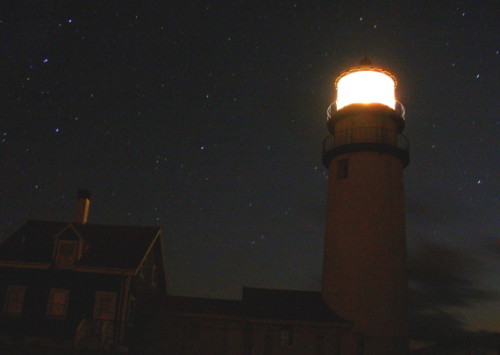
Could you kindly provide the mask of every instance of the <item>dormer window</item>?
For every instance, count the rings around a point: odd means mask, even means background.
[[[77,256],[77,241],[60,240],[57,242],[56,265],[57,269],[72,269],[76,260]]]

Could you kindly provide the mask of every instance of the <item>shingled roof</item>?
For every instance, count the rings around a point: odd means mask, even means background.
[[[54,243],[56,236],[61,233],[73,233],[83,238],[87,246],[87,250],[75,265],[75,269],[82,267],[136,270],[160,232],[160,227],[121,226],[71,223],[34,220],[29,220],[0,245],[0,262],[12,262],[17,264],[32,263],[48,264],[52,262]]]
[[[230,300],[177,296],[153,296],[147,303],[142,305],[144,313],[155,314],[169,314],[183,316],[193,316],[226,317],[244,319],[250,319],[254,321],[271,322],[327,323],[342,327],[351,327],[351,323],[328,308],[322,298],[320,292],[253,288],[244,287],[242,300]]]
[[[331,322],[349,324],[349,322],[328,308],[323,300],[320,292],[255,288],[251,288],[243,287],[243,293],[242,302],[246,316],[252,318],[258,318],[275,319],[291,321],[320,322]]]

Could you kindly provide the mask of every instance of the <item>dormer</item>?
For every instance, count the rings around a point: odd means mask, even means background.
[[[73,269],[76,261],[80,260],[85,250],[88,246],[80,233],[74,228],[71,223],[55,236],[53,254],[54,267],[57,269]],[[78,190],[77,194],[76,209],[75,213],[74,224],[87,224],[90,204],[90,191],[86,190]]]
[[[57,234],[54,239],[53,258],[53,264],[56,269],[73,269],[76,262],[82,258],[84,252],[88,247],[88,246],[84,239],[75,229],[72,224],[70,224]]]

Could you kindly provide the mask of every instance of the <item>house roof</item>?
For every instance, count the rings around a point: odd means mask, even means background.
[[[346,323],[350,323],[328,308],[323,300],[320,292],[255,288],[243,288],[243,293],[242,302],[245,314],[251,318],[263,318],[293,321],[327,322]]]
[[[337,326],[348,327],[352,324],[338,315],[327,307],[322,298],[320,292],[251,288],[243,288],[243,295],[242,300],[231,300],[213,299],[179,296],[156,296],[143,305],[146,313],[158,314],[162,313],[188,316],[231,317],[256,321],[285,323],[296,322],[333,323]]]
[[[169,313],[176,313],[180,312],[185,314],[200,315],[233,316],[237,317],[241,316],[241,301],[235,300],[213,299],[193,297],[175,296],[166,296],[158,300],[154,306],[155,311],[161,310],[162,312]]]
[[[82,267],[118,269],[136,270],[161,230],[158,227],[122,226],[70,223],[34,220],[29,220],[0,245],[0,261],[19,263],[50,263],[52,259],[54,243],[56,236],[62,233],[73,233],[77,238],[81,237],[85,240],[86,250],[81,259],[75,264],[75,268]]]

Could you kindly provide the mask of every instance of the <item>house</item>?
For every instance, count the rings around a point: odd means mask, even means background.
[[[62,354],[70,350],[99,351],[127,351],[134,318],[135,305],[146,295],[166,292],[166,281],[160,227],[118,226],[87,224],[90,195],[87,191],[79,191],[75,221],[71,223],[33,220],[29,220],[0,245],[0,349],[22,349],[23,353],[48,348],[53,354],[58,348]]]
[[[136,329],[135,336],[136,342],[132,348],[134,353],[147,354],[229,354],[233,355],[288,354],[344,354],[344,343],[352,324],[328,309],[319,292],[250,288],[243,288],[242,300],[226,300],[173,296],[156,296],[151,298],[149,302],[143,303],[138,313],[138,322],[141,326]]]
[[[160,227],[150,227],[101,225],[87,223],[91,193],[79,191],[75,219],[72,223],[51,221],[29,220],[0,244],[0,353],[74,353],[127,352],[141,354],[167,353],[172,354],[304,354],[309,353],[340,354],[342,339],[352,324],[338,316],[327,307],[319,292],[243,288],[242,300],[220,300],[167,295],[166,276]]]

